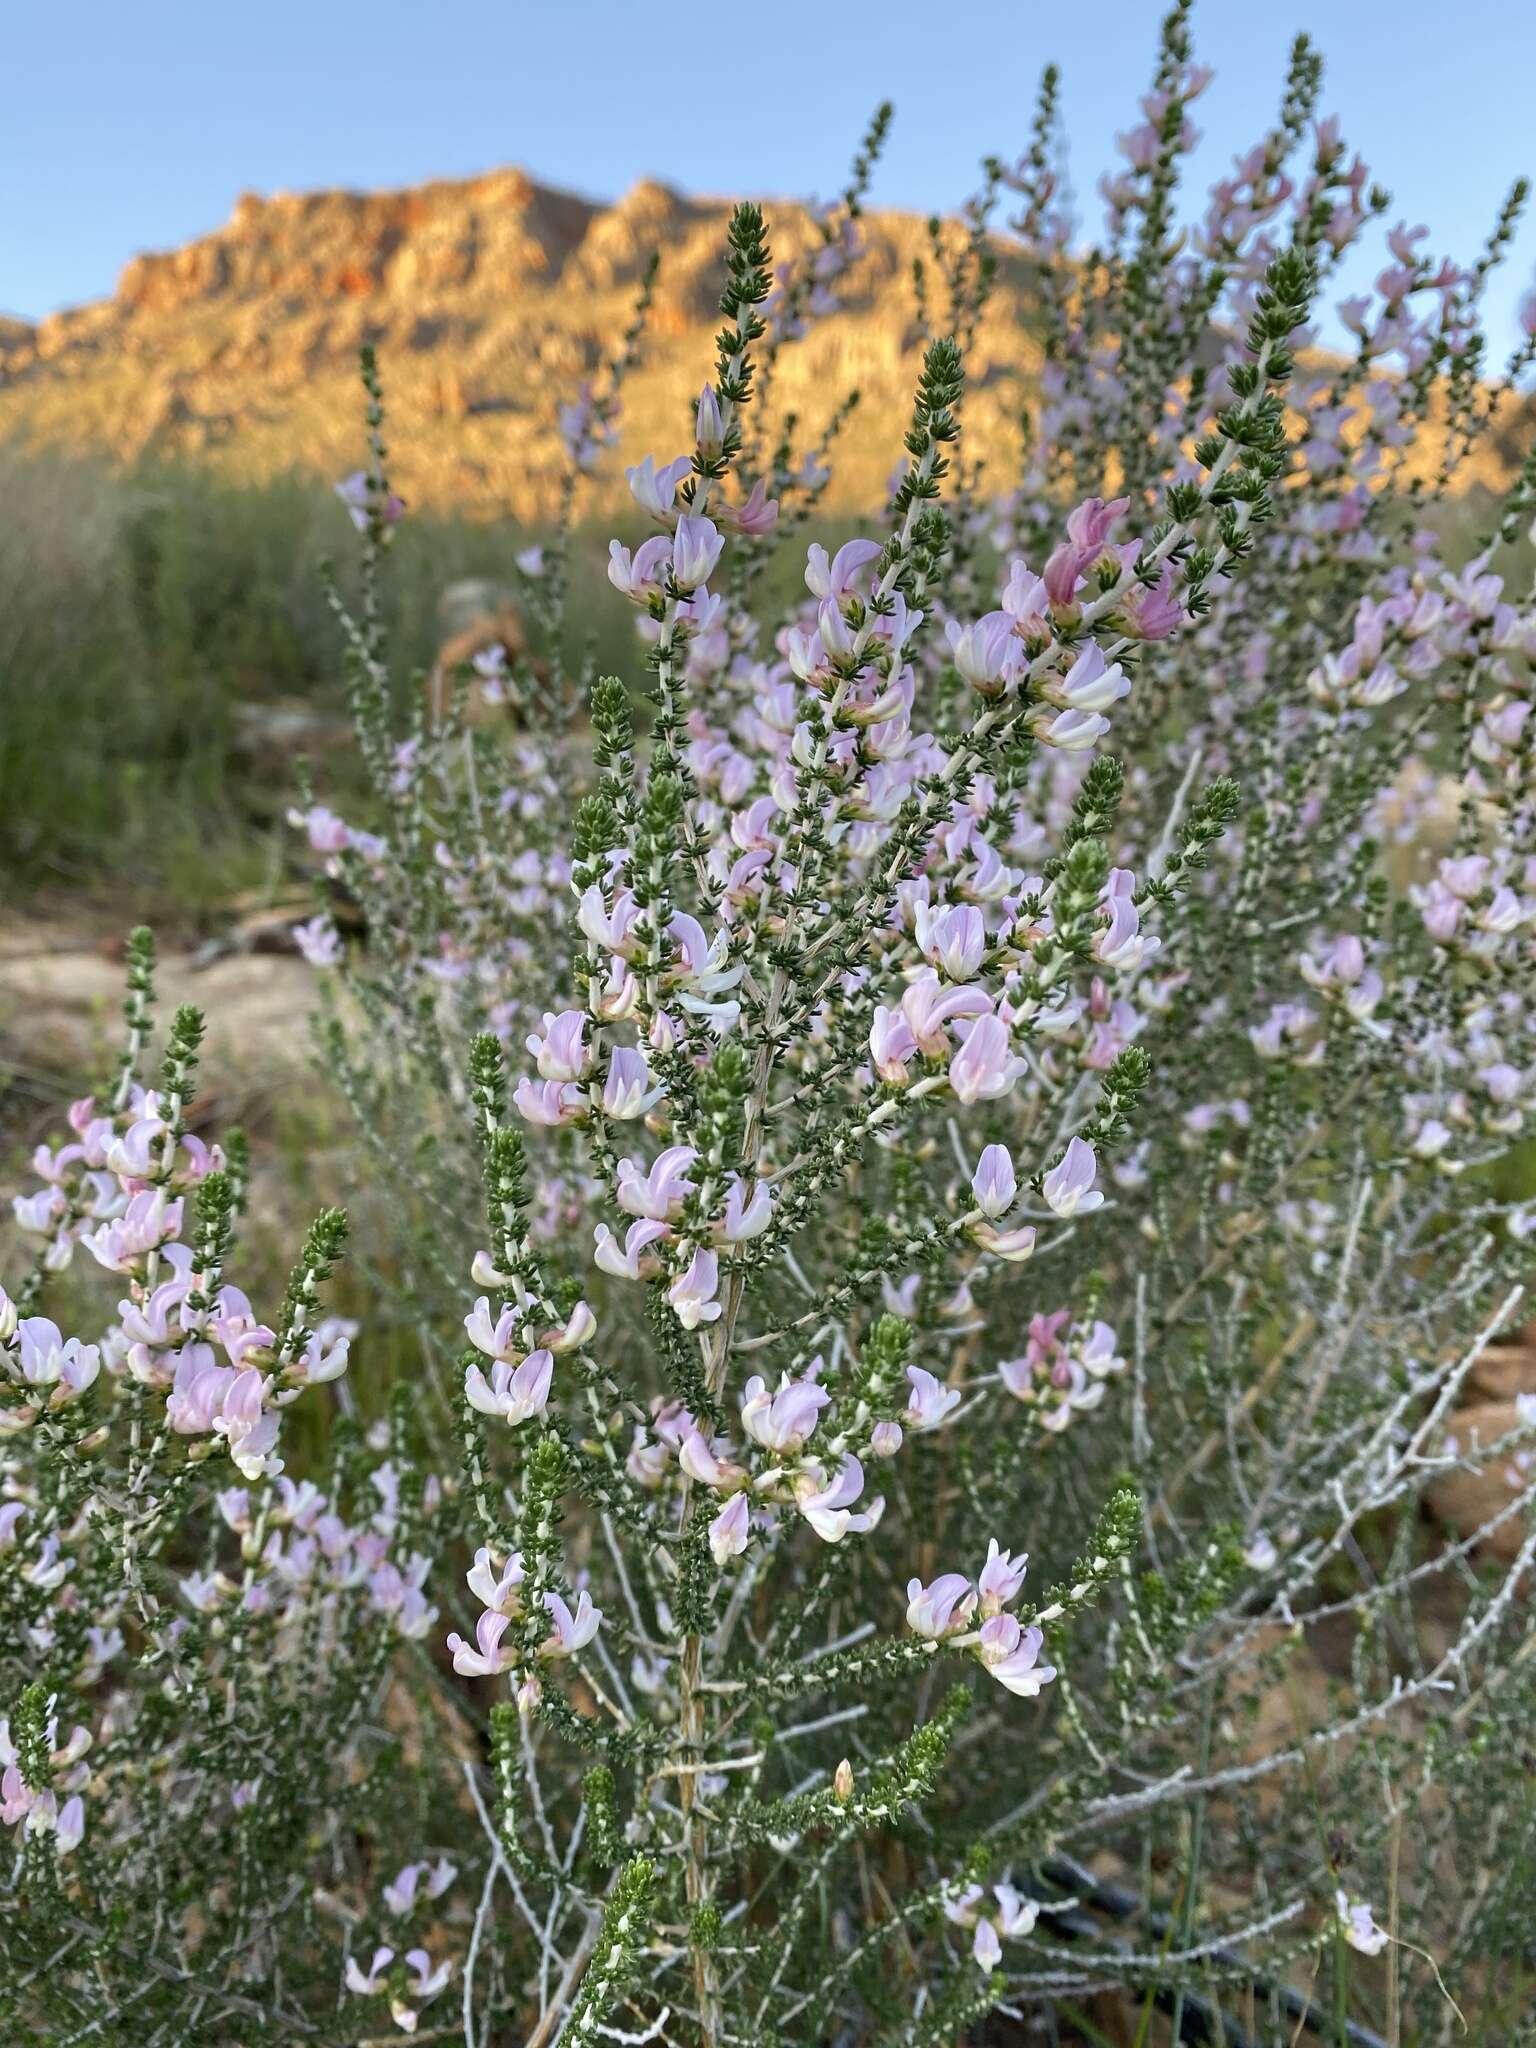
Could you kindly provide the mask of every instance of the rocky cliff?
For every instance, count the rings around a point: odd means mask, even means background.
[[[395,479],[409,501],[539,516],[553,504],[560,472],[554,413],[612,350],[653,249],[662,261],[641,363],[626,390],[620,455],[674,452],[685,434],[681,396],[698,388],[711,364],[727,205],[642,182],[614,205],[597,204],[510,171],[391,192],[242,197],[225,227],[176,251],[134,257],[110,300],[27,323],[0,322],[0,436],[109,451],[117,459],[196,456],[248,477],[303,466],[330,478],[356,465],[361,448],[355,365],[360,342],[377,343],[387,389]],[[850,385],[860,388],[863,406],[834,490],[844,504],[870,502],[896,459],[918,361],[911,264],[929,246],[925,222],[878,211],[864,217],[865,252],[839,287],[840,306],[784,357],[775,400],[814,438]],[[1020,279],[1004,257],[1001,283],[974,352],[968,419],[978,431],[1015,445],[1014,418],[1039,356],[1023,325]],[[803,205],[766,204],[776,261],[807,248],[816,230]],[[619,465],[609,463],[595,496],[612,498]]]

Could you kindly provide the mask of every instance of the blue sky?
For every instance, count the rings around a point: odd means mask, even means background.
[[[31,316],[107,294],[130,254],[181,242],[222,223],[240,191],[391,185],[517,163],[544,180],[611,198],[644,174],[699,192],[827,194],[836,189],[867,113],[883,96],[896,101],[896,122],[874,202],[928,211],[953,206],[972,188],[979,155],[1020,149],[1041,64],[1061,64],[1074,185],[1087,197],[1148,78],[1160,8],[1143,0],[1083,0],[1049,7],[1026,0],[662,0],[183,0],[23,0],[6,21],[7,107],[0,125],[0,307]],[[1324,99],[1408,219],[1429,223],[1435,249],[1470,257],[1513,176],[1536,167],[1536,128],[1528,116],[1536,70],[1536,9],[1494,0],[1204,0],[1195,10],[1196,53],[1219,74],[1197,109],[1206,183],[1270,121],[1292,32],[1307,28],[1329,59]],[[1536,255],[1533,226],[1488,301],[1495,343],[1505,346]]]

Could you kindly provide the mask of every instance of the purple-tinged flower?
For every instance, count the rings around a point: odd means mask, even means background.
[[[390,1914],[399,1917],[410,1912],[419,1895],[426,1900],[437,1899],[448,1889],[457,1874],[456,1866],[445,1859],[439,1859],[435,1864],[423,1861],[403,1866],[394,1879],[382,1887],[381,1896]]]
[[[976,1596],[964,1574],[946,1573],[925,1586],[916,1576],[908,1581],[906,1619],[909,1627],[918,1635],[935,1641],[965,1628],[974,1612]]]
[[[520,1606],[518,1590],[526,1578],[520,1552],[511,1552],[504,1565],[498,1566],[490,1549],[482,1546],[476,1550],[474,1563],[465,1578],[469,1589],[487,1610],[509,1615],[514,1614]]]
[[[583,1590],[579,1592],[574,1614],[560,1595],[549,1590],[543,1595],[544,1603],[552,1622],[552,1633],[540,1647],[540,1654],[552,1658],[574,1655],[592,1641],[598,1632],[602,1618],[601,1611],[594,1607],[587,1592]]]
[[[1047,1204],[1057,1216],[1065,1218],[1088,1213],[1103,1205],[1105,1197],[1094,1189],[1097,1169],[1096,1155],[1091,1145],[1075,1135],[1069,1142],[1062,1159],[1044,1177],[1042,1191]]]
[[[990,1920],[981,1918],[976,1925],[973,1940],[973,1958],[985,1973],[990,1974],[1003,1957],[998,1932]]]
[[[351,473],[333,486],[335,494],[345,506],[355,528],[366,533],[376,520],[387,538],[389,530],[403,518],[405,507],[403,499],[382,487],[381,481],[360,470]]]
[[[1018,1891],[1013,1885],[1003,1882],[993,1887],[993,1894],[999,1907],[995,1925],[1003,1938],[1023,1938],[1033,1931],[1038,1918],[1041,1903]]]
[[[622,1250],[608,1225],[603,1224],[596,1226],[594,1261],[599,1269],[615,1277],[635,1280],[650,1276],[660,1269],[658,1259],[644,1257],[648,1246],[671,1235],[668,1226],[660,1221],[643,1218],[628,1226]]]
[[[691,456],[681,455],[658,470],[653,456],[647,453],[640,464],[626,469],[626,481],[635,500],[642,510],[661,523],[670,526],[676,515],[676,497],[678,489],[692,472]]]
[[[489,1297],[482,1296],[476,1302],[474,1311],[463,1319],[465,1331],[474,1347],[494,1360],[509,1361],[522,1355],[517,1340],[518,1323],[515,1311],[510,1307],[504,1307],[496,1322],[491,1323]]]
[[[642,1052],[635,1048],[619,1047],[612,1050],[602,1092],[603,1113],[613,1121],[629,1121],[643,1116],[663,1095],[665,1089],[654,1081],[651,1070]]]
[[[534,1082],[528,1077],[520,1077],[513,1092],[513,1105],[526,1122],[540,1128],[556,1128],[579,1121],[586,1115],[587,1105],[581,1090],[572,1084],[555,1081]]]
[[[293,927],[292,937],[301,955],[311,966],[323,969],[339,965],[343,957],[342,942],[333,920],[323,913]]]
[[[686,593],[694,591],[706,582],[719,560],[724,544],[724,537],[710,519],[701,515],[684,514],[678,521],[672,551],[672,573],[679,590]]]
[[[829,1404],[831,1395],[811,1378],[793,1380],[784,1376],[776,1393],[770,1394],[762,1377],[754,1376],[747,1381],[741,1411],[742,1426],[747,1435],[767,1450],[780,1455],[798,1452],[813,1433],[821,1410]]]
[[[619,1162],[617,1181],[617,1198],[620,1206],[634,1216],[661,1222],[675,1221],[681,1211],[687,1195],[695,1191],[695,1183],[686,1176],[698,1155],[694,1148],[687,1146],[671,1146],[662,1151],[647,1173],[642,1173],[641,1163],[629,1157]]]
[[[732,1174],[723,1216],[716,1228],[720,1241],[727,1243],[745,1242],[761,1234],[771,1223],[774,1205],[774,1191],[766,1181],[752,1181],[750,1197],[745,1192],[746,1185],[739,1176]]]
[[[263,1405],[269,1382],[253,1367],[238,1372],[223,1398],[221,1412],[213,1419],[213,1431],[225,1437],[230,1456],[244,1478],[251,1480],[275,1475],[282,1467],[271,1455],[278,1436],[279,1417]]]
[[[919,947],[925,957],[953,983],[969,983],[974,979],[986,951],[987,934],[981,911],[970,905],[948,906],[933,912],[919,904],[916,915],[916,935]]]
[[[541,1032],[531,1033],[526,1040],[527,1050],[534,1055],[539,1073],[546,1080],[558,1082],[578,1082],[585,1079],[591,1067],[591,1051],[586,1042],[585,1035],[588,1019],[585,1011],[568,1010],[558,1013],[544,1013]]]
[[[877,1525],[885,1507],[883,1497],[876,1497],[865,1510],[855,1512],[853,1506],[863,1491],[864,1479],[862,1467],[857,1457],[848,1456],[834,1479],[828,1482],[821,1466],[810,1466],[795,1479],[796,1506],[821,1539],[833,1544],[847,1533],[865,1533]]]
[[[998,1613],[1017,1596],[1024,1582],[1028,1560],[1025,1553],[1014,1555],[1000,1549],[995,1539],[990,1539],[987,1559],[977,1582],[983,1618],[989,1618]]]
[[[707,384],[702,389],[696,410],[695,437],[698,454],[707,462],[713,462],[722,450],[725,429],[718,397],[713,387]]]
[[[992,1676],[1008,1690],[1018,1696],[1033,1697],[1056,1676],[1056,1667],[1038,1662],[1044,1634],[1037,1626],[1022,1628],[1016,1618],[1006,1613],[998,1613],[984,1623],[980,1633],[980,1659]]]
[[[690,1416],[683,1411],[671,1440],[675,1442],[682,1470],[690,1477],[716,1491],[730,1491],[744,1484],[749,1476],[743,1467],[717,1451]],[[669,1434],[667,1425],[658,1417],[658,1431],[666,1439]],[[720,1439],[721,1452],[726,1448],[725,1441]]]
[[[470,1405],[483,1414],[500,1418],[511,1425],[518,1425],[544,1412],[550,1393],[554,1360],[549,1350],[534,1350],[514,1368],[507,1360],[498,1360],[493,1366],[489,1383],[479,1367],[470,1363],[465,1372],[465,1393]]]
[[[1029,715],[1029,724],[1036,737],[1045,744],[1066,752],[1087,751],[1110,729],[1110,722],[1101,714],[1072,708],[1060,710],[1051,715],[1047,707],[1040,707]]]
[[[367,1970],[362,1969],[355,1956],[347,1956],[344,1977],[347,1988],[358,1995],[367,1996],[379,1995],[386,1987],[384,1974],[393,1961],[395,1952],[391,1947],[381,1945],[375,1949]]]
[[[865,595],[872,579],[861,574],[879,560],[882,550],[879,543],[868,539],[855,539],[843,544],[829,562],[825,548],[814,542],[808,547],[805,580],[808,590],[819,599],[830,599],[840,605],[856,591]]]
[[[54,1844],[56,1853],[61,1856],[70,1854],[80,1844],[85,1832],[85,1811],[83,1801],[78,1793],[68,1798],[58,1812],[54,1827]]]
[[[1011,560],[1008,580],[1001,599],[1002,608],[1012,621],[1016,631],[1043,633],[1049,629],[1045,616],[1049,600],[1043,580],[1031,572],[1020,556]]]
[[[1366,1956],[1378,1955],[1387,1947],[1390,1935],[1374,1921],[1372,1910],[1368,1903],[1352,1900],[1341,1887],[1335,1893],[1335,1910],[1340,1929],[1347,1944]]]
[[[82,1235],[80,1241],[105,1269],[132,1273],[146,1255],[180,1234],[183,1212],[181,1200],[169,1201],[164,1188],[158,1187],[133,1194],[122,1217],[103,1224],[96,1232]]]
[[[907,1063],[918,1054],[918,1044],[907,1019],[900,1010],[893,1011],[882,1005],[877,1005],[874,1012],[869,1041],[872,1063],[879,1078],[891,1085],[903,1085],[908,1078]]]
[[[964,1041],[950,1059],[948,1079],[958,1101],[967,1104],[1004,1097],[1027,1070],[1027,1063],[1011,1052],[1008,1028],[997,1015],[990,1013],[976,1017],[967,1030]]]
[[[1022,647],[1014,632],[1014,619],[1007,610],[996,611],[986,614],[976,622],[965,625],[950,620],[945,626],[952,662],[963,679],[983,697],[1001,697],[1018,679],[1022,665]]]
[[[1129,694],[1131,686],[1119,663],[1107,667],[1098,643],[1090,643],[1076,659],[1064,677],[1050,686],[1048,695],[1064,709],[1088,713],[1102,713]]]
[[[931,1373],[920,1367],[908,1366],[905,1374],[913,1391],[901,1419],[907,1429],[915,1433],[923,1433],[940,1427],[963,1398],[959,1390],[946,1387]]]
[[[75,1337],[64,1341],[56,1324],[44,1317],[20,1318],[16,1325],[19,1371],[26,1386],[36,1389],[52,1389],[51,1401],[55,1406],[84,1392],[95,1382],[100,1370],[100,1347],[83,1345]]]
[[[1017,1194],[1017,1180],[1011,1156],[1007,1148],[994,1142],[984,1148],[971,1183],[974,1198],[983,1215],[995,1221],[1014,1206]]]
[[[610,542],[607,576],[610,583],[620,594],[643,606],[662,595],[664,572],[671,559],[672,543],[669,535],[656,535],[648,538],[633,553],[615,539]]]
[[[597,1327],[597,1320],[589,1304],[583,1300],[576,1303],[564,1322],[551,1325],[538,1333],[536,1347],[560,1355],[580,1349],[589,1342]]]
[[[702,1247],[695,1249],[687,1268],[669,1286],[668,1299],[683,1327],[690,1330],[719,1319],[723,1308],[716,1298],[719,1284],[718,1261],[715,1252]]]
[[[722,1569],[730,1557],[743,1555],[748,1545],[750,1525],[749,1502],[746,1492],[738,1492],[711,1522],[708,1531],[711,1550],[716,1566]]]
[[[514,1660],[512,1649],[502,1647],[502,1640],[511,1619],[505,1612],[486,1611],[478,1618],[474,1647],[456,1633],[450,1633],[446,1639],[447,1646],[453,1654],[453,1669],[461,1676],[496,1676],[510,1668]]]
[[[778,522],[779,500],[768,498],[764,480],[759,478],[752,486],[747,498],[737,507],[721,502],[715,506],[720,525],[750,537],[761,537],[772,531]]]

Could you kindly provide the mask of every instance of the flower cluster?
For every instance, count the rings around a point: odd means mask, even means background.
[[[379,589],[394,525],[376,364],[365,358],[369,461],[341,492],[360,535],[360,606],[336,596],[363,782],[353,819],[308,799],[291,814],[326,871],[303,953],[342,984],[322,1039],[396,1233],[367,1267],[368,1334],[319,1315],[342,1226],[326,1212],[267,1321],[225,1276],[246,1195],[246,1155],[188,1129],[197,1019],[181,1015],[151,1076],[148,953],[133,953],[125,1060],[15,1206],[35,1268],[0,1304],[0,1598],[5,1817],[20,1828],[16,1976],[59,2038],[84,2037],[104,1978],[166,2036],[300,2040],[377,1998],[403,2033],[456,1975],[466,2040],[955,2040],[995,2008],[1047,2025],[1098,1990],[1199,2001],[1243,1977],[1242,2008],[1276,2015],[1309,1945],[1340,2017],[1362,1991],[1347,1962],[1386,1943],[1360,1896],[1385,1896],[1472,1981],[1496,1976],[1531,1864],[1508,1769],[1535,1698],[1517,1596],[1531,1573],[1536,1390],[1481,1384],[1488,1343],[1517,1326],[1536,1217],[1523,1140],[1536,1099],[1536,605],[1513,553],[1536,508],[1532,459],[1474,537],[1451,484],[1536,359],[1535,336],[1494,376],[1478,308],[1522,194],[1472,266],[1433,257],[1403,224],[1330,351],[1317,313],[1389,204],[1320,104],[1320,60],[1299,40],[1276,121],[1193,210],[1179,196],[1205,73],[1175,4],[1095,240],[1067,217],[1049,71],[1027,148],[931,239],[910,285],[913,401],[886,501],[838,530],[804,531],[852,402],[803,420],[781,407],[775,370],[864,260],[859,217],[884,111],[841,199],[786,256],[755,205],[731,217],[714,356],[687,385],[691,443],[626,471],[648,537],[611,539],[606,577],[637,628],[625,675],[596,676],[568,572],[580,488],[613,437],[651,296],[562,418],[567,517],[518,564],[538,652],[488,655],[479,674],[505,718],[397,718]],[[1044,359],[1018,459],[966,425],[1003,281],[1028,304]],[[93,1322],[63,1290],[105,1269],[119,1307]],[[1437,1982],[1394,1990],[1427,2028]]]

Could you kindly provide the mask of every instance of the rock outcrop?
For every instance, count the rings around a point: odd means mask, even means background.
[[[684,435],[677,394],[703,382],[712,361],[728,202],[687,197],[647,180],[610,206],[541,185],[516,169],[393,192],[245,195],[224,227],[177,250],[134,257],[110,300],[28,323],[0,320],[0,436],[107,452],[116,459],[196,457],[248,478],[300,467],[330,478],[357,465],[362,444],[355,357],[364,340],[377,344],[389,399],[395,480],[409,502],[544,517],[556,504],[561,472],[555,414],[614,348],[653,250],[662,260],[641,362],[626,390],[619,456],[675,452]],[[814,442],[850,384],[861,388],[864,422],[842,454],[833,502],[864,505],[876,497],[897,455],[919,360],[910,272],[929,247],[926,222],[876,211],[862,221],[865,252],[837,289],[841,306],[782,357],[773,414],[797,413],[804,442]],[[1040,353],[1029,332],[1020,271],[1004,251],[999,289],[977,341],[968,417],[987,436],[998,475]],[[765,202],[776,262],[808,248],[817,231],[805,205]],[[609,462],[591,504],[622,495],[622,468]]]

